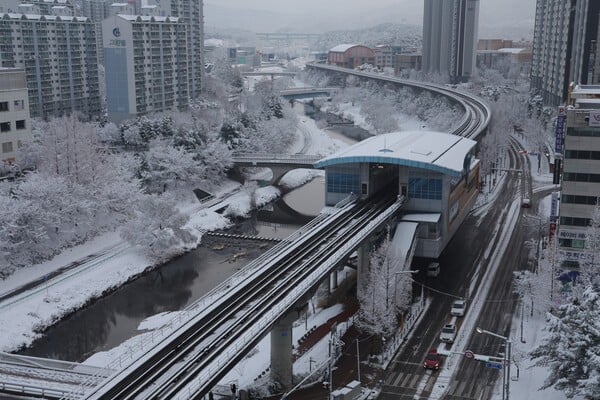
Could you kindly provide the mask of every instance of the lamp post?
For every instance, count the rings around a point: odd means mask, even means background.
[[[506,337],[483,329],[477,326],[476,332],[480,334],[487,334],[494,337],[502,339],[505,343],[504,362],[503,380],[502,391],[502,400],[509,400],[510,386],[510,367],[511,345],[511,341]]]

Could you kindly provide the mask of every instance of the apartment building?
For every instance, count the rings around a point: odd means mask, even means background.
[[[101,101],[99,92],[98,67],[94,26],[88,18],[68,16],[18,14],[5,14],[0,17],[0,67],[21,68],[25,70],[29,97],[30,117],[46,117],[65,115],[76,111],[89,119],[101,114]]]
[[[108,6],[105,0],[82,0],[81,9],[82,15],[89,18],[94,23],[96,39],[96,44],[98,61],[100,64],[104,64],[103,55],[102,24],[103,20],[108,17]]]
[[[152,12],[153,15],[177,17],[182,24],[185,25],[186,30],[188,78],[190,98],[194,99],[201,94],[204,71],[204,53],[203,49],[204,33],[204,25],[203,0],[147,0],[145,7],[156,7],[160,9]]]
[[[31,128],[29,112],[28,95],[27,84],[25,70],[12,68],[0,68],[0,143],[1,147],[0,156],[0,162],[12,164],[18,161],[18,156],[17,152],[23,139],[31,138]]]
[[[475,67],[475,49],[477,45],[477,39],[479,8],[479,0],[425,0],[424,5],[423,35],[422,68],[425,73],[438,73],[449,78],[452,83],[468,80],[472,74]]]
[[[531,88],[541,96],[545,105],[555,105],[566,104],[570,82],[577,84],[595,84],[600,83],[600,59],[597,54],[597,46],[599,31],[600,0],[537,0],[536,9],[531,76]]]
[[[107,108],[109,119],[116,122],[146,114],[174,109],[182,110],[188,108],[190,95],[188,81],[188,46],[186,38],[186,26],[179,18],[169,17],[115,15],[103,21],[104,53],[106,66]]]
[[[574,88],[571,93],[572,106],[566,109],[566,128],[564,138],[564,147],[562,139],[558,134],[557,143],[557,153],[563,156],[563,164],[558,232],[558,248],[562,269],[577,269],[585,262],[590,260],[590,254],[586,250],[587,233],[593,213],[600,201],[600,86],[581,85]]]

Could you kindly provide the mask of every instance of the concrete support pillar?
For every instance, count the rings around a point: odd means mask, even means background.
[[[271,366],[270,375],[272,380],[278,382],[286,389],[292,388],[293,369],[292,350],[293,352],[292,324],[297,318],[297,312],[292,311],[273,326],[271,333]]]
[[[336,268],[329,276],[330,280],[330,292],[336,290],[338,286],[338,272]]]
[[[361,292],[365,284],[365,278],[367,275],[369,268],[369,249],[368,242],[359,246],[357,250],[358,257],[357,260],[357,293]]]

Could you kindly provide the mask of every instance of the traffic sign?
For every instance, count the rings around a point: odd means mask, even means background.
[[[464,353],[464,356],[468,359],[473,359],[474,357],[474,353],[472,351],[468,350],[467,349]]]
[[[486,362],[486,367],[489,368],[498,369],[502,369],[502,364],[498,363],[488,362],[487,364]]]

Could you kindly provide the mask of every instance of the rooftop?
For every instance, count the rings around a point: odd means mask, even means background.
[[[331,52],[345,52],[350,48],[358,46],[357,44],[340,44],[330,49]]]
[[[358,163],[371,163],[392,164],[420,168],[455,176],[460,176],[465,168],[465,158],[477,143],[470,139],[446,133],[419,130],[396,132],[375,136],[358,143],[335,154],[327,157],[315,163],[315,167],[320,168],[341,164]]]

